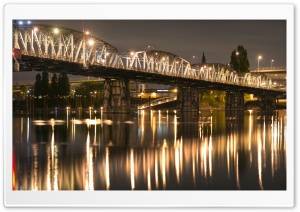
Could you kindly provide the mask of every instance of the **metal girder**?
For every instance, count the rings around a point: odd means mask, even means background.
[[[151,73],[166,77],[167,76],[177,78],[174,80],[181,81],[185,87],[190,80],[194,80],[199,82],[216,83],[220,87],[230,85],[235,85],[240,87],[257,88],[267,90],[277,90],[272,87],[272,80],[262,75],[252,74],[248,73],[241,77],[228,65],[213,63],[197,64],[191,65],[188,61],[177,55],[165,51],[153,50],[132,52],[128,52],[122,55],[118,54],[117,48],[93,35],[89,33],[61,27],[55,27],[47,25],[33,25],[35,26],[19,27],[15,26],[13,34],[13,48],[22,50],[22,55],[35,57],[41,59],[50,59],[59,62],[68,62],[80,65],[87,72],[81,74],[89,74],[90,67],[101,72],[103,68],[121,69],[125,72],[134,71],[137,73]],[[16,65],[15,70],[19,70]],[[14,58],[15,62],[18,59]],[[98,74],[93,71],[93,74]],[[15,64],[19,64],[17,61]],[[94,67],[100,67],[97,69]]]
[[[122,62],[115,47],[108,43],[92,35],[87,33],[61,27],[55,27],[47,25],[36,25],[24,28],[20,27],[14,27],[14,48],[22,49],[22,55],[35,56],[41,58],[52,59],[77,63],[81,63],[84,68],[88,68],[89,64],[95,64],[103,66],[120,67]]]

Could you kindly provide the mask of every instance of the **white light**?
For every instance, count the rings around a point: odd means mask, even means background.
[[[58,28],[54,28],[53,32],[56,34],[60,33],[59,32]]]
[[[90,34],[89,31],[86,31],[86,35],[89,35]]]
[[[27,21],[27,24],[31,24],[31,21]]]
[[[36,28],[35,26],[34,31],[37,32],[38,30],[37,26]]]
[[[19,21],[19,25],[23,25],[23,21]]]
[[[90,39],[88,42],[88,43],[91,47],[94,43],[94,40]]]
[[[134,52],[129,53],[132,55],[134,55]]]

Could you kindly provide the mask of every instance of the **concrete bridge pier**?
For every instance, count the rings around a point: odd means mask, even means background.
[[[188,87],[178,87],[177,98],[177,108],[178,110],[187,112],[194,111],[199,111],[199,94],[198,89],[196,89]]]
[[[244,93],[242,92],[231,92],[227,91],[226,93],[226,97],[225,108],[227,110],[244,110]]]
[[[130,95],[129,80],[124,79],[120,80],[120,79],[116,80],[112,79],[105,79],[104,84],[104,94],[103,111],[109,113],[130,113]]]

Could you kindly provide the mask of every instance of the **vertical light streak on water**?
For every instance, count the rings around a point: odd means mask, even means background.
[[[135,188],[135,178],[134,173],[135,175],[134,170],[135,172],[134,159],[134,153],[133,149],[131,149],[130,154],[130,168],[131,184],[131,189],[134,190]]]
[[[72,122],[71,127],[71,141],[74,141],[75,139],[74,140],[75,136],[75,118],[72,118],[71,124]]]
[[[105,161],[106,166],[105,167],[106,183],[106,190],[110,190],[110,173],[109,169],[110,171],[109,164],[109,147],[106,147],[105,151],[105,155],[106,161],[105,159],[106,163]]]
[[[274,128],[273,117],[272,115],[271,122],[272,120],[271,129],[271,167],[272,179],[274,179],[274,153],[276,145],[275,147],[274,142]]]
[[[226,146],[227,155],[227,169],[228,179],[230,179],[230,151],[229,142],[228,140],[226,145],[227,147]]]
[[[162,151],[162,158],[161,156],[162,160],[161,162],[162,168],[162,175],[163,185],[163,189],[166,189],[166,163],[165,165],[166,161],[165,149],[163,146]]]
[[[278,116],[277,127],[277,138],[279,143],[280,139],[280,125],[279,127],[280,123],[279,117]]]
[[[55,140],[54,137],[55,139],[54,132],[54,123],[52,123],[52,130],[51,145],[51,179],[53,175],[53,180],[54,178],[54,164],[55,166],[54,161],[55,161],[54,158],[55,157],[54,154],[54,144]],[[51,188],[49,189],[52,189],[52,184],[51,182]]]
[[[182,135],[180,141],[179,145],[180,155],[180,159],[179,157],[180,161],[179,160],[180,163],[180,173],[181,173],[183,169],[182,164],[183,166],[183,140]]]
[[[174,147],[176,145],[177,137],[177,117],[175,113],[174,115]]]
[[[206,137],[203,145],[202,143],[202,162],[201,162],[203,165],[204,175],[203,173],[205,180],[207,176],[207,162],[206,157],[207,159],[207,152],[206,154],[207,150],[207,139]]]
[[[283,146],[285,154],[286,152],[286,133],[287,129],[286,122],[286,115],[284,118],[284,127],[283,131],[284,135],[282,136],[284,136],[283,140],[284,144],[284,148]]]
[[[86,158],[85,162],[86,160],[85,173],[85,190],[89,190],[90,186],[89,185],[90,182],[89,181],[90,177],[89,179],[90,172],[89,174],[90,160],[90,150],[89,152],[90,146],[90,142],[89,127],[89,123],[87,126],[88,130],[86,142]]]
[[[155,178],[156,188],[157,190],[159,185],[158,182],[159,184],[158,177],[158,161],[157,154],[157,150],[155,150]]]
[[[38,149],[37,145],[33,145],[33,181],[31,190],[37,191],[38,189],[39,191],[38,182],[38,176],[39,178],[38,173]]]
[[[155,137],[156,133],[156,117],[155,116],[151,119],[152,121],[151,127],[152,131],[152,144],[154,144],[157,140],[156,135]],[[151,113],[152,115],[152,110]]]
[[[209,143],[209,149],[208,147],[209,155],[209,174],[211,178],[212,176],[212,152],[213,148],[212,143],[212,136],[210,136]]]
[[[238,154],[237,152],[236,163],[236,174],[237,188],[240,189],[240,185],[239,170],[239,161]]]
[[[54,147],[54,186],[53,190],[58,191],[59,189],[58,174],[58,148],[56,144]]]
[[[265,171],[266,167],[266,146],[265,148],[266,144],[266,127],[265,120],[265,116],[264,116],[263,131],[263,167]]]
[[[248,146],[248,150],[250,154],[250,160],[249,158],[250,165],[250,169],[252,166],[252,154],[251,145],[252,139],[252,135],[253,121],[252,110],[249,110],[250,115],[249,116],[249,135]]]
[[[158,119],[159,119],[158,122],[160,128],[161,126],[161,111],[159,109],[158,113],[159,111],[159,116]]]
[[[94,177],[93,173],[94,175],[93,164],[93,152],[91,147],[89,150],[90,151],[89,158],[89,190],[94,190]]]
[[[52,186],[51,185],[51,169],[52,171],[51,166],[51,150],[48,146],[47,149],[47,173],[46,177],[47,183],[46,182],[47,186],[47,190],[50,191]]]
[[[21,117],[21,135],[20,138],[21,136],[20,140],[22,144],[23,131],[23,117]]]
[[[193,183],[195,186],[196,178],[195,171],[196,173],[195,166],[195,157],[193,157],[192,162],[192,169],[193,179]]]
[[[168,127],[169,120],[168,115],[168,109],[167,112],[166,120],[167,124],[167,132],[169,128]]]
[[[258,156],[258,169],[259,185],[260,189],[263,189],[262,174],[262,146],[261,141],[262,140],[258,139],[258,152],[257,150]]]
[[[176,176],[177,182],[178,184],[180,179],[179,178],[180,168],[180,164],[179,164],[180,162],[179,153],[180,155],[179,150],[179,145],[177,144],[174,149],[175,151],[175,164]]]
[[[69,109],[68,106],[66,111],[67,113],[67,118],[66,116],[67,120],[66,122],[68,123],[66,123],[67,125],[67,130],[68,130],[69,116]]]
[[[29,125],[30,121],[29,116],[27,119],[27,144],[29,141],[29,135],[30,123]]]
[[[151,190],[151,181],[150,168],[148,164],[147,173],[147,178],[148,190]]]
[[[142,110],[141,113],[141,143],[145,142],[144,141],[144,132],[145,134],[144,130],[145,126],[144,121],[144,110]]]
[[[94,136],[94,144],[96,144],[96,140],[97,130],[97,123],[96,114],[95,117],[95,127],[94,131],[95,129]]]

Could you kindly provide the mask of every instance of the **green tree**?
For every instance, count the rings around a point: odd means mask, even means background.
[[[63,72],[59,75],[58,82],[58,95],[63,96],[68,96],[70,93],[70,85],[68,77],[66,73],[67,72]]]
[[[247,50],[241,45],[240,45],[236,48],[238,49],[233,50],[231,54],[231,59],[230,63],[231,67],[239,73],[246,73],[250,71],[250,66],[249,61],[247,55]]]
[[[204,54],[204,53],[203,51],[202,60],[201,62],[203,63],[206,63],[206,58]]]
[[[34,96],[41,96],[42,86],[41,74],[40,76],[39,72],[36,76],[36,81],[34,87]]]
[[[47,96],[49,93],[49,77],[48,72],[44,71],[42,72],[41,87],[41,95],[43,96]]]

